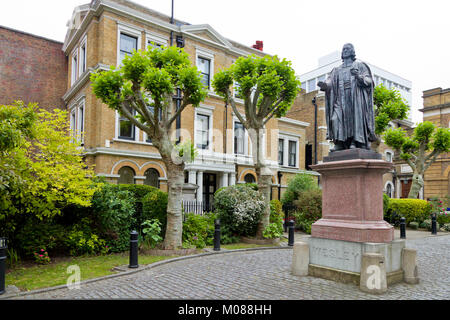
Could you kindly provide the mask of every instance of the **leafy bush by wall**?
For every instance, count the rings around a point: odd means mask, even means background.
[[[413,221],[418,222],[420,225],[424,220],[429,219],[431,212],[431,206],[426,200],[414,199],[389,199],[389,208],[388,210],[391,215],[395,213],[401,217],[405,217],[406,223],[408,224]]]
[[[165,235],[167,220],[167,215],[168,195],[167,193],[155,188],[142,198],[142,220],[144,221],[154,219],[158,219],[161,224],[161,231],[160,235],[163,236]]]
[[[307,191],[315,190],[319,189],[317,182],[310,174],[299,173],[295,175],[295,176],[288,180],[288,185],[286,191],[283,193],[282,200],[283,205],[291,205],[294,201],[298,199],[301,194]]]

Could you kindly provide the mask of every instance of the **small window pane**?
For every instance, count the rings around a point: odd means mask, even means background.
[[[196,134],[197,148],[204,149],[208,149],[209,143],[209,116],[198,114],[197,117],[197,125]]]
[[[211,60],[199,57],[198,56],[197,65],[197,66],[200,71],[201,72],[202,82],[205,86],[209,88],[210,82],[210,61]]]
[[[244,140],[245,136],[244,131],[244,126],[239,122],[235,122],[234,139],[235,154],[244,154]]]
[[[297,146],[297,145],[296,141],[289,141],[289,166],[294,166],[295,168],[296,164]]]
[[[144,174],[146,178],[144,181],[144,184],[158,188],[159,188],[159,174],[157,170],[155,169],[150,169],[146,170],[145,174]]]
[[[278,152],[278,161],[279,165],[283,165],[284,155],[284,139],[279,139]]]

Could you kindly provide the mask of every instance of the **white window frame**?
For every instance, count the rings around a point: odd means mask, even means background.
[[[75,104],[69,108],[69,122],[71,133],[71,141],[74,142],[76,138],[77,126],[77,109]]]
[[[394,154],[395,153],[391,150],[386,150],[385,153],[385,157],[386,161],[391,162],[393,162]],[[392,160],[388,161],[388,154],[390,154],[391,158],[391,159]]]
[[[291,135],[288,133],[283,133],[278,135],[278,139],[284,139],[283,154],[283,164],[278,166],[280,166],[288,168],[299,168],[300,148],[300,137],[296,135]],[[297,142],[296,143],[296,165],[294,166],[289,166],[289,141]],[[278,155],[277,157],[277,164],[278,162]],[[278,148],[277,150],[277,156],[278,154]]]
[[[385,194],[387,190],[387,186],[390,185],[391,187],[391,192],[392,194],[387,196],[391,197],[389,198],[394,198],[395,194],[394,184],[390,181],[387,181],[384,187],[384,192]]]
[[[211,86],[214,76],[214,52],[211,51],[203,48],[197,47],[196,46],[195,64],[198,69],[198,59],[200,58],[209,59],[210,61],[210,70],[209,85],[208,90],[212,92],[212,84]]]
[[[123,142],[139,142],[140,132],[139,128],[133,124],[132,125],[134,126],[135,134],[134,140],[129,139],[125,139],[119,138],[120,132],[120,115],[118,111],[116,109],[115,113],[116,117],[115,122],[115,140]]]
[[[153,33],[146,32],[145,35],[145,41],[146,45],[145,50],[146,48],[146,51],[150,44],[150,42],[153,42],[159,45],[166,47],[168,47],[168,38],[167,40],[164,36]]]
[[[82,53],[82,48],[84,47],[85,52],[84,53],[84,61],[78,61],[79,68],[78,73],[81,76],[86,70],[87,72],[87,36],[84,36],[79,48],[79,59],[81,59]]]
[[[81,144],[84,145],[84,133],[86,129],[85,125],[86,111],[86,105],[84,97],[79,103],[76,108],[78,109],[76,110],[77,114],[76,116],[77,122],[76,126],[77,130],[77,133],[80,137]],[[80,109],[83,109],[83,113],[81,115]]]
[[[209,128],[208,139],[209,143],[208,144],[208,148],[204,149],[198,149],[199,153],[212,153],[213,151],[212,144],[213,146],[213,115],[214,107],[210,106],[202,105],[200,106],[195,108],[194,123],[194,145],[197,146],[196,136],[197,130],[197,116],[198,114],[206,116],[209,116]]]
[[[233,116],[233,126],[232,135],[233,149],[233,153],[234,155],[243,156],[248,156],[249,154],[249,137],[247,129],[243,125],[244,133],[244,152],[245,153],[241,154],[236,153],[234,141],[235,135],[235,126],[236,122],[241,123],[241,121],[235,116]]]
[[[74,82],[75,83],[78,78],[79,64],[79,60],[78,47],[72,52],[71,57],[71,85],[73,86]],[[75,67],[74,65],[74,62],[76,58],[77,63]]]
[[[121,66],[120,53],[120,36],[121,34],[125,34],[129,36],[136,37],[137,39],[137,51],[141,49],[142,35],[142,34],[141,30],[129,27],[124,25],[118,24],[117,33],[117,66],[119,67]]]

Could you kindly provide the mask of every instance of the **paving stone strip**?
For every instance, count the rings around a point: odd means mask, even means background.
[[[12,299],[211,299],[221,300],[232,299],[238,300],[265,299],[289,299],[342,300],[346,299],[421,300],[433,299],[438,300],[448,300],[450,296],[450,235],[407,240],[407,247],[417,249],[420,283],[416,285],[402,283],[389,286],[387,293],[380,295],[373,295],[362,292],[356,285],[337,283],[332,281],[311,277],[298,277],[291,274],[292,251],[290,247],[268,248],[257,248],[203,253],[198,255],[188,256],[158,262],[140,269],[81,282],[80,289],[69,290],[66,286],[34,291],[10,297]]]

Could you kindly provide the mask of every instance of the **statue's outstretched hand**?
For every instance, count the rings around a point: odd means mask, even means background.
[[[327,86],[325,82],[321,81],[320,80],[317,84],[317,85],[320,89],[321,91],[325,91],[327,88]]]

